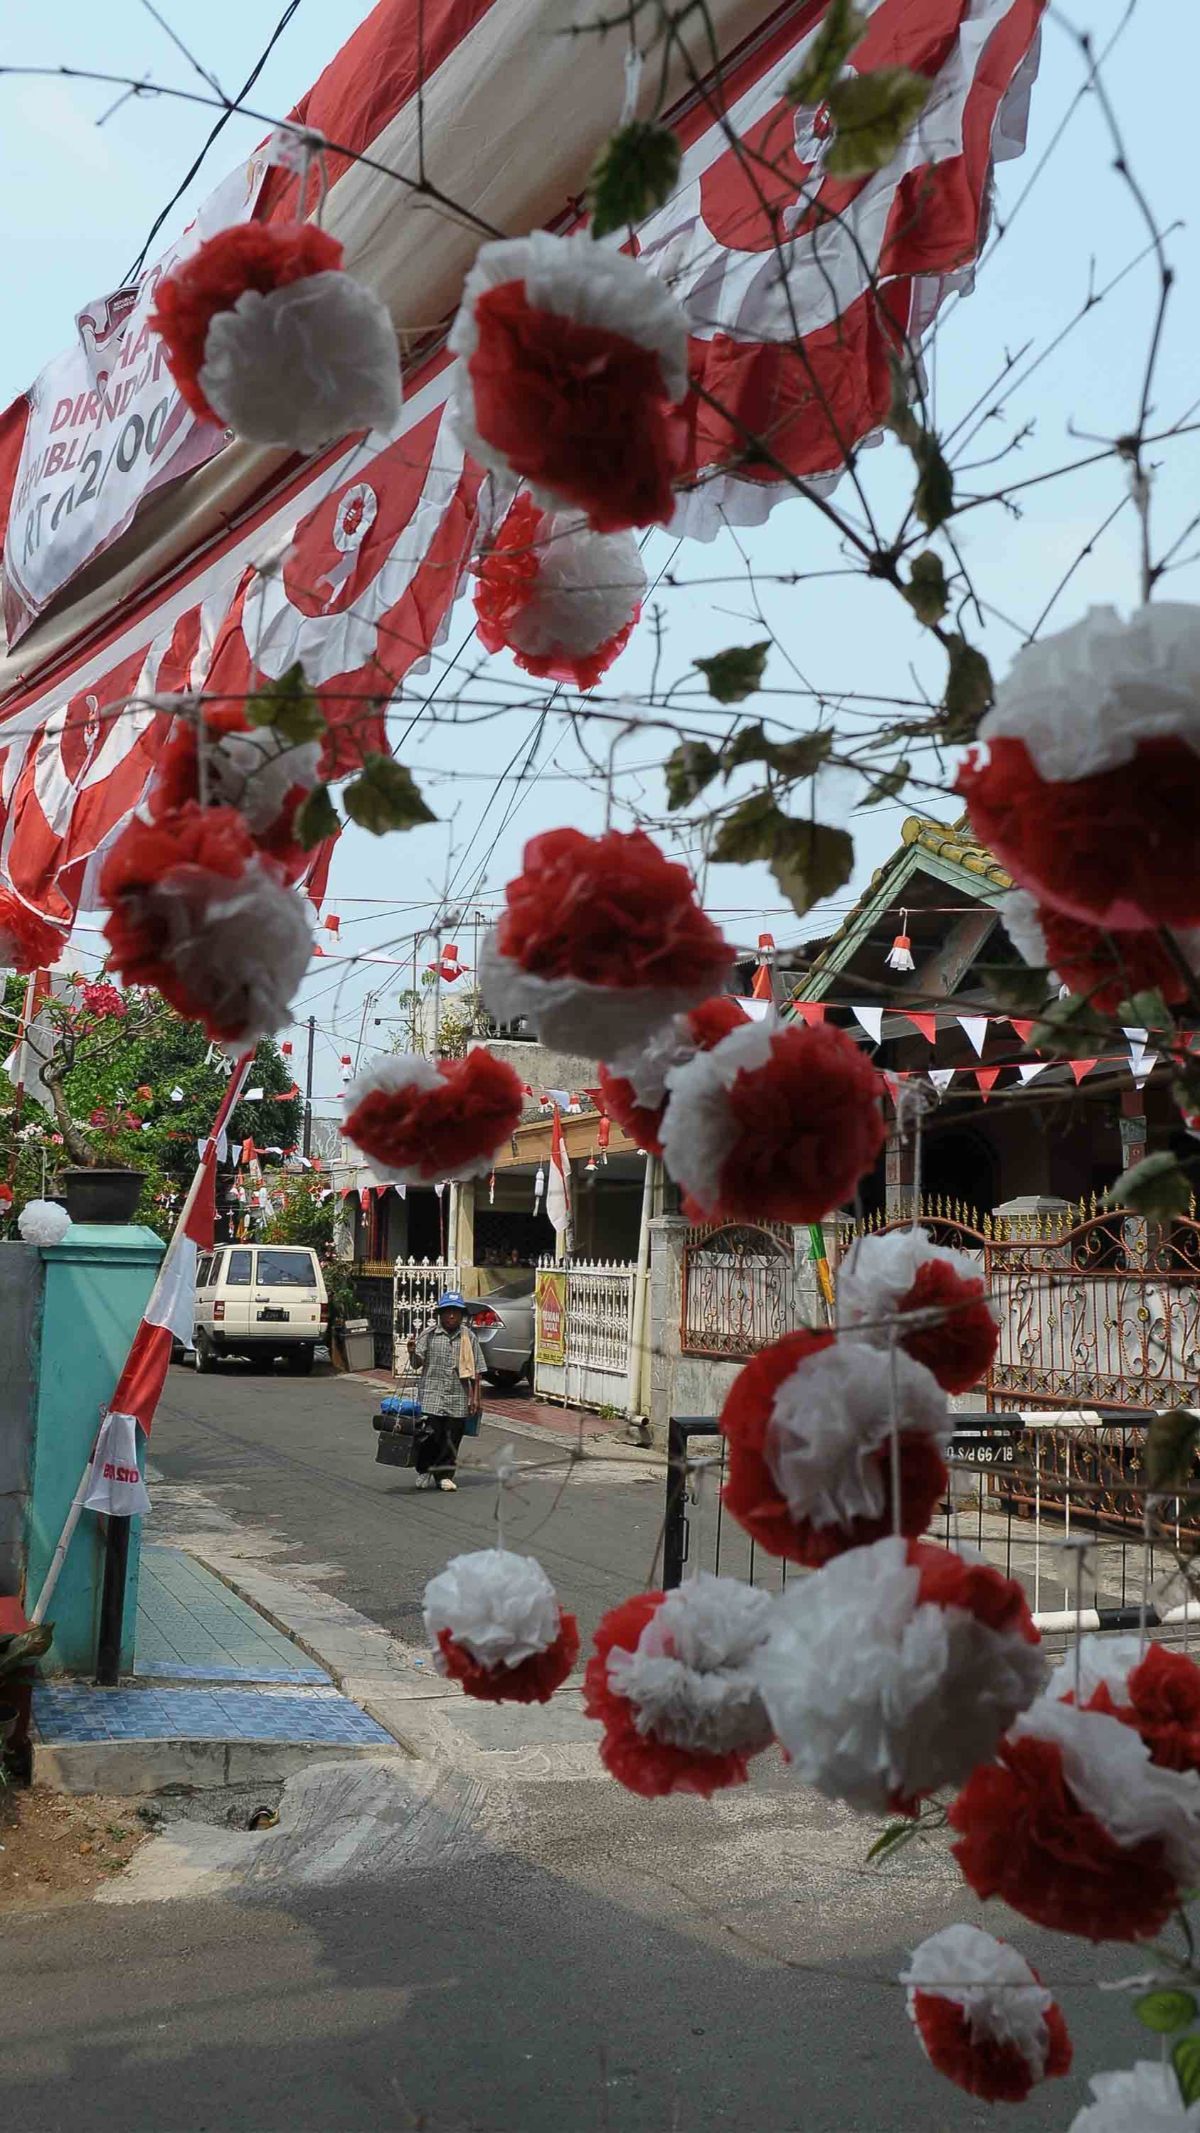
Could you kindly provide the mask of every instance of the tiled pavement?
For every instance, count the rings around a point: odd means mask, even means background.
[[[42,1684],[35,1691],[35,1717],[38,1737],[48,1745],[143,1740],[266,1741],[368,1747],[393,1745],[391,1736],[362,1710],[331,1688],[302,1690],[124,1688],[112,1690]]]
[[[135,1646],[135,1673],[139,1679],[217,1683],[234,1682],[301,1686],[328,1684],[328,1674],[311,1663],[295,1644],[226,1587],[218,1578],[181,1550],[151,1545],[142,1547]]]

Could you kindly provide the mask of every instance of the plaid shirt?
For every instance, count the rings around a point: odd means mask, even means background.
[[[422,1410],[428,1414],[462,1417],[468,1413],[470,1382],[458,1377],[458,1361],[462,1327],[451,1334],[435,1321],[416,1337],[414,1360],[421,1373],[419,1397]],[[481,1373],[481,1352],[475,1335],[467,1327],[477,1380]]]

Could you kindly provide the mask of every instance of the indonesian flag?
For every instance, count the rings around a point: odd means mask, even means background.
[[[555,1104],[553,1114],[552,1138],[546,1197],[546,1214],[557,1234],[569,1232],[570,1210],[569,1171],[563,1146],[560,1108]]]

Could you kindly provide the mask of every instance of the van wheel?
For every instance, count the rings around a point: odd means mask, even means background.
[[[293,1375],[307,1376],[312,1373],[314,1358],[314,1347],[310,1344],[288,1350],[287,1361],[289,1373]]]
[[[198,1330],[194,1336],[194,1366],[197,1374],[210,1374],[216,1370],[216,1358],[210,1343],[203,1333]]]

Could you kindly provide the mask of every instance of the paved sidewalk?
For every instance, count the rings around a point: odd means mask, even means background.
[[[327,1685],[328,1673],[308,1660],[297,1646],[185,1551],[158,1545],[143,1546],[140,1569],[135,1649],[135,1676],[142,1681],[257,1683],[279,1685]]]

